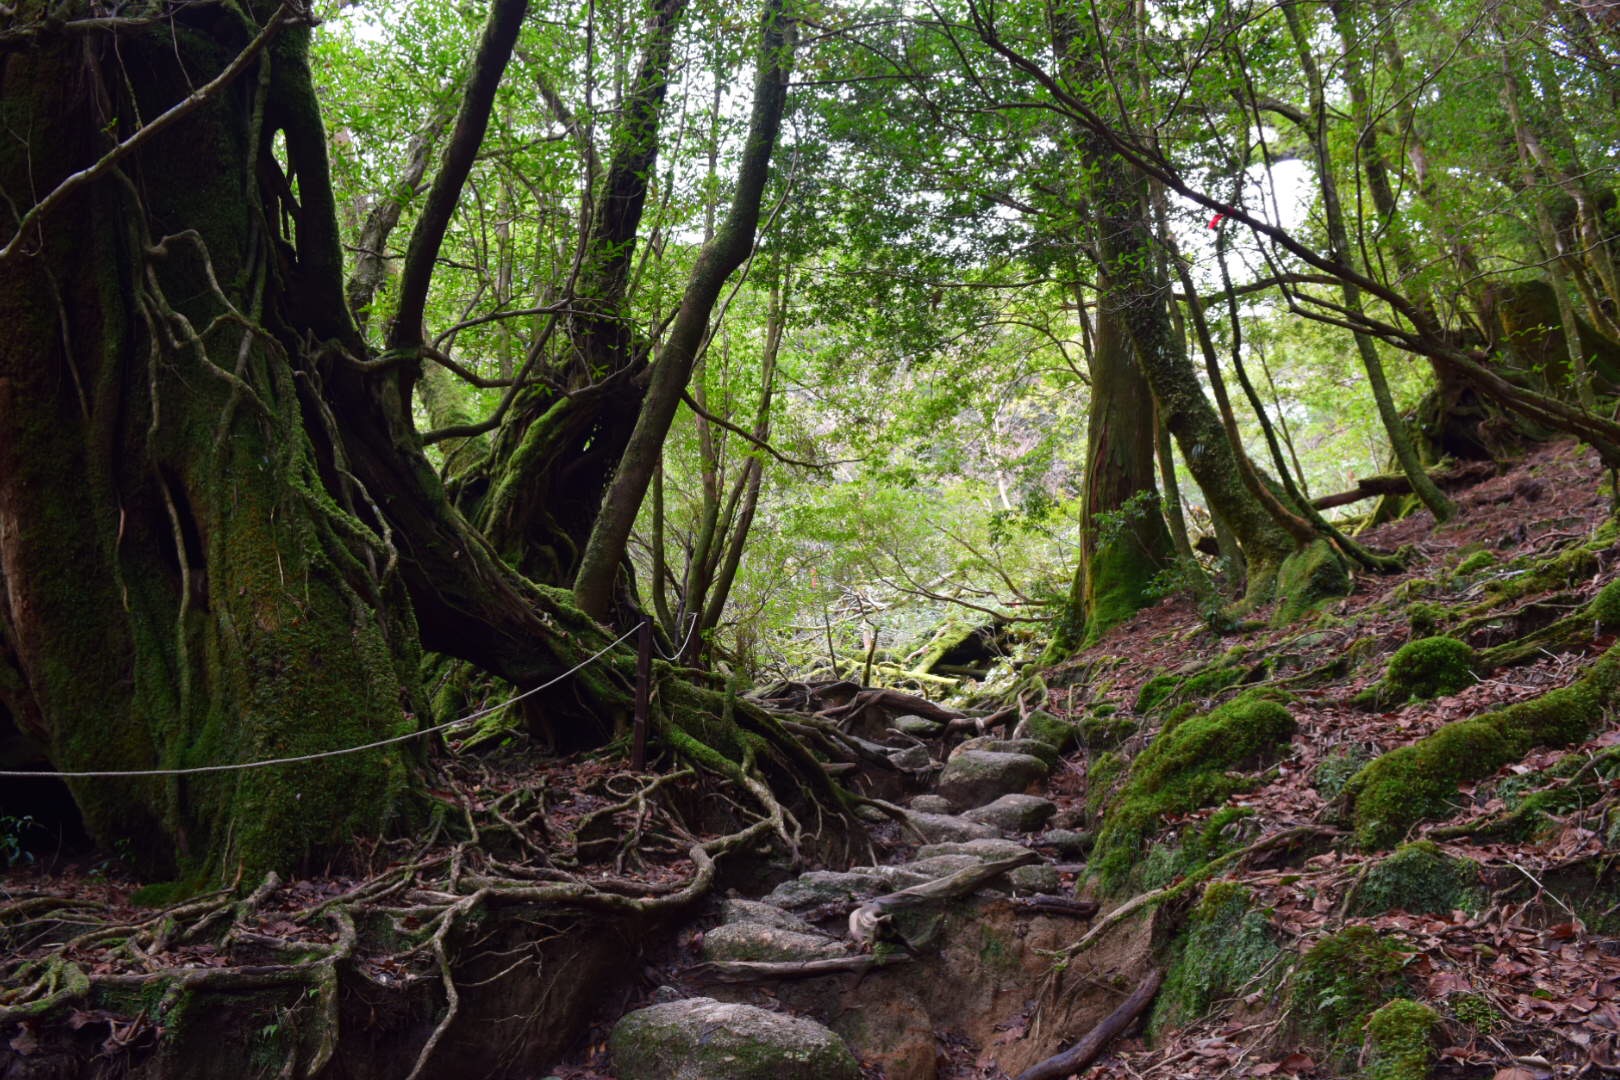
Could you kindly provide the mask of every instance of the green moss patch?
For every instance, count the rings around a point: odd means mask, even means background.
[[[1535,746],[1564,746],[1585,739],[1602,719],[1605,709],[1620,687],[1620,648],[1611,648],[1580,681],[1537,698],[1447,725],[1422,740],[1380,756],[1355,775],[1346,788],[1358,843],[1367,848],[1386,847],[1398,842],[1415,822],[1447,812],[1459,783],[1481,779],[1524,756]]]
[[[1498,560],[1491,551],[1480,549],[1462,559],[1455,569],[1454,574],[1459,577],[1467,577],[1478,573],[1495,565]]]
[[[1092,715],[1082,720],[1079,726],[1080,737],[1084,745],[1091,749],[1104,750],[1116,748],[1137,732],[1138,724],[1133,720],[1115,715]]]
[[[1324,540],[1317,540],[1285,559],[1278,571],[1276,585],[1279,601],[1273,620],[1274,624],[1280,626],[1294,621],[1326,601],[1348,595],[1352,585],[1350,574],[1339,554]]]
[[[1369,1015],[1396,996],[1402,988],[1401,974],[1408,957],[1394,942],[1367,926],[1351,926],[1318,942],[1297,964],[1291,990],[1294,1013],[1303,1032],[1313,1037],[1336,1058],[1346,1058],[1359,1042],[1359,1035]]]
[[[1240,665],[1218,664],[1189,674],[1162,674],[1151,679],[1140,688],[1134,710],[1139,714],[1147,714],[1173,701],[1188,702],[1207,699],[1243,681],[1248,670]]]
[[[1061,753],[1073,748],[1082,737],[1083,726],[1079,726],[1043,710],[1033,710],[1024,720],[1023,725],[1028,737],[1042,742],[1054,748]]]
[[[1174,946],[1174,954],[1148,1028],[1154,1036],[1171,1027],[1180,1026],[1204,1016],[1219,1000],[1236,995],[1261,975],[1281,952],[1269,927],[1268,913],[1255,907],[1252,893],[1241,884],[1219,880],[1206,885],[1202,899],[1189,916],[1185,930]]]
[[[1455,909],[1476,910],[1485,898],[1479,884],[1479,865],[1471,860],[1449,856],[1432,841],[1418,841],[1403,846],[1368,869],[1355,895],[1352,911],[1357,914],[1375,914],[1395,910],[1417,913],[1446,913]]]
[[[1164,732],[1135,759],[1124,787],[1107,802],[1091,866],[1102,887],[1111,891],[1125,885],[1145,843],[1166,816],[1185,813],[1216,804],[1252,785],[1248,777],[1231,775],[1230,770],[1276,758],[1297,728],[1288,711],[1277,703],[1246,693],[1203,716],[1190,718],[1170,732]]]
[[[1433,1036],[1440,1019],[1433,1009],[1416,1001],[1398,999],[1389,1002],[1373,1013],[1366,1023],[1366,1080],[1426,1080],[1436,1055]]]
[[[1410,642],[1400,648],[1391,659],[1385,677],[1386,684],[1397,699],[1428,698],[1455,693],[1474,684],[1472,668],[1476,659],[1474,650],[1465,643],[1446,636],[1435,636]]]

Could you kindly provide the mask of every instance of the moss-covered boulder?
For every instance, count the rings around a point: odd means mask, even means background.
[[[846,954],[842,943],[822,934],[783,929],[757,922],[736,922],[713,928],[704,935],[701,950],[703,958],[710,961],[805,961],[838,957]]]
[[[1480,866],[1472,860],[1447,855],[1437,844],[1425,840],[1403,845],[1390,855],[1370,866],[1355,893],[1352,912],[1369,915],[1398,910],[1414,913],[1446,913],[1456,909],[1475,910],[1484,899],[1479,880]]]
[[[1564,746],[1584,739],[1593,731],[1620,687],[1620,648],[1610,648],[1579,681],[1534,699],[1447,725],[1422,740],[1377,757],[1353,777],[1345,789],[1358,843],[1367,848],[1388,847],[1399,841],[1416,822],[1448,811],[1459,783],[1481,779],[1524,756],[1536,746]]]
[[[1139,726],[1133,719],[1112,714],[1108,715],[1089,715],[1082,720],[1079,726],[1080,739],[1086,748],[1092,750],[1111,750],[1121,745],[1138,731]]]
[[[1255,907],[1252,893],[1242,884],[1218,880],[1206,886],[1202,898],[1189,915],[1186,928],[1173,947],[1174,954],[1149,1024],[1153,1034],[1200,1019],[1217,1001],[1242,993],[1268,966],[1279,953],[1266,913]]]
[[[1368,1063],[1364,1074],[1367,1080],[1426,1080],[1436,1056],[1434,1035],[1441,1018],[1434,1010],[1421,1003],[1406,999],[1397,999],[1389,1002],[1374,1012],[1366,1022],[1366,1059]]]
[[[1425,699],[1455,693],[1475,684],[1473,668],[1477,661],[1475,651],[1464,642],[1442,635],[1407,642],[1390,659],[1384,682],[1394,700]]]
[[[1060,754],[1050,743],[1034,738],[1001,738],[991,735],[983,735],[965,740],[955,747],[948,756],[953,757],[969,751],[987,751],[995,753],[1022,754],[1038,758],[1050,768],[1055,768],[1061,760]]]
[[[1005,794],[1023,792],[1048,775],[1049,765],[1039,758],[1024,753],[1004,753],[977,749],[954,753],[939,776],[937,791],[956,807],[969,808],[983,805]]]
[[[1321,939],[1301,959],[1294,970],[1291,988],[1292,1011],[1301,1030],[1337,1058],[1348,1057],[1360,1042],[1360,1034],[1368,1017],[1402,990],[1401,973],[1409,957],[1395,942],[1368,926],[1351,926]]]
[[[1600,629],[1607,630],[1620,629],[1620,580],[1608,582],[1587,605],[1586,614]]]
[[[1275,760],[1296,729],[1295,722],[1283,705],[1247,693],[1202,716],[1190,718],[1169,733],[1163,733],[1133,762],[1126,784],[1106,802],[1091,865],[1100,884],[1110,892],[1124,885],[1142,854],[1143,845],[1165,817],[1215,805],[1252,784],[1250,778],[1232,775],[1231,770]]]
[[[966,812],[963,818],[991,826],[1005,833],[1024,833],[1038,831],[1056,812],[1057,806],[1049,800],[1038,796],[1014,793],[1003,796],[990,803]]]
[[[1201,668],[1184,669],[1180,672],[1157,675],[1145,682],[1139,690],[1133,711],[1145,715],[1169,703],[1203,701],[1243,681],[1249,670],[1242,666],[1221,662]]]
[[[1481,549],[1473,552],[1462,559],[1454,570],[1454,575],[1458,577],[1468,577],[1479,573],[1495,565],[1498,561],[1496,556],[1488,550]]]
[[[817,1022],[742,1004],[724,1003],[707,998],[693,998],[653,1006],[630,1013],[619,1021],[608,1040],[615,1075],[622,1080],[860,1080],[861,1068],[841,1038]]]
[[[1068,751],[1076,746],[1080,739],[1080,728],[1073,722],[1063,719],[1043,710],[1035,710],[1030,712],[1021,725],[1028,738],[1047,744],[1060,753]]]

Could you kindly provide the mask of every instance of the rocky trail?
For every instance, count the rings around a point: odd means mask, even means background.
[[[856,859],[827,859],[826,822],[742,814],[748,793],[695,785],[690,770],[632,775],[610,758],[553,760],[531,749],[447,759],[436,788],[455,814],[328,877],[164,903],[83,859],[48,860],[5,881],[0,928],[42,981],[84,973],[62,1008],[23,1010],[42,993],[0,995],[0,1079],[119,1076],[558,1077],[564,1080],[727,1080],[882,1077],[892,1080],[1094,1077],[1442,1077],[1535,1080],[1620,1073],[1620,892],[1613,863],[1620,832],[1620,669],[1620,558],[1604,478],[1590,454],[1561,443],[1459,494],[1462,518],[1437,529],[1420,514],[1363,534],[1384,549],[1416,542],[1402,574],[1358,578],[1356,593],[1284,628],[1259,613],[1239,634],[1213,635],[1187,601],[1171,598],[1000,703],[969,711],[854,683],[783,683],[756,693],[855,792],[867,833]],[[324,977],[279,982],[291,958]]]

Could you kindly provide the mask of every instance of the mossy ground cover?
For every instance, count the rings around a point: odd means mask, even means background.
[[[1235,770],[1258,767],[1277,758],[1296,729],[1295,721],[1284,706],[1257,696],[1243,695],[1202,716],[1192,717],[1169,732],[1162,732],[1132,764],[1125,785],[1103,807],[1103,820],[1090,868],[1104,889],[1117,890],[1126,884],[1148,838],[1167,816],[1215,805],[1254,782]]]
[[[1422,539],[1416,558],[1396,581],[1358,574],[1354,593],[1308,625],[1219,636],[1188,630],[1192,612],[1148,611],[1106,643],[1109,685],[1088,695],[1086,713],[1111,704],[1141,721],[1141,732],[1112,751],[1087,754],[1097,774],[1088,793],[1098,838],[1090,886],[1108,907],[1161,885],[1158,959],[1168,976],[1152,1023],[1153,1049],[1125,1054],[1131,1070],[1103,1065],[1104,1078],[1208,1076],[1194,1049],[1226,1036],[1244,1048],[1246,1065],[1282,1066],[1286,1054],[1307,1051],[1321,1076],[1414,1080],[1444,1067],[1440,1047],[1473,1046],[1485,1076],[1529,1055],[1570,1061],[1567,1037],[1595,1039],[1596,1029],[1558,1003],[1619,964],[1594,949],[1620,899],[1605,852],[1620,842],[1620,805],[1612,798],[1615,700],[1620,680],[1613,635],[1620,626],[1620,592],[1607,497],[1576,502],[1585,525],[1546,521],[1499,493],[1431,536],[1407,521],[1382,526],[1369,536],[1386,550]],[[1269,767],[1217,765],[1210,773],[1163,768],[1218,709],[1185,691],[1201,675],[1215,683],[1268,664],[1297,725],[1292,754]],[[1287,980],[1209,994],[1201,969],[1224,970],[1221,948],[1241,949],[1245,926],[1268,931]],[[1221,856],[1222,888],[1183,908],[1199,866]],[[1248,1040],[1280,1016],[1290,1031],[1263,1048]],[[1266,848],[1268,840],[1318,828],[1323,832],[1296,846]],[[1370,682],[1378,686],[1376,708],[1355,707],[1351,695]],[[1239,676],[1213,698],[1253,692]],[[1569,860],[1580,868],[1575,878],[1560,878]]]

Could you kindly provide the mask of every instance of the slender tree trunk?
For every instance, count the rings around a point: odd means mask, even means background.
[[[781,0],[766,0],[752,116],[732,204],[713,241],[704,246],[691,273],[682,301],[651,377],[641,409],[582,553],[573,588],[576,603],[588,614],[599,619],[607,616],[625,547],[675,413],[708,328],[709,317],[727,278],[745,261],[753,246],[769,168],[785,104],[793,37],[791,22],[783,14]]]
[[[1322,80],[1296,0],[1288,0],[1282,8],[1310,96],[1310,122],[1308,130],[1315,156],[1324,214],[1333,255],[1348,266],[1354,258],[1327,139],[1327,109]],[[1456,506],[1430,479],[1392,395],[1375,340],[1368,334],[1357,332],[1353,336],[1385,431],[1399,466],[1437,522],[1447,521],[1456,514]],[[1362,312],[1362,294],[1355,282],[1344,280],[1341,289],[1346,309],[1356,315]],[[1359,50],[1352,48],[1353,40],[1347,46],[1353,81],[1359,79]]]

